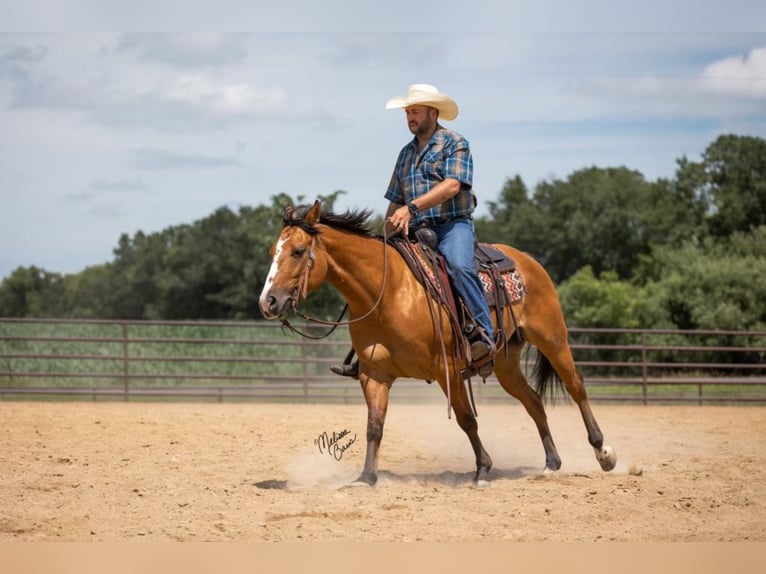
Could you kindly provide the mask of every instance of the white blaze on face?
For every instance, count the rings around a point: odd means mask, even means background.
[[[269,272],[265,281],[264,286],[259,299],[259,303],[262,309],[265,309],[265,303],[272,286],[275,277],[276,277],[278,270],[278,262],[280,258],[285,241],[285,239],[280,239],[276,246],[275,252]]]

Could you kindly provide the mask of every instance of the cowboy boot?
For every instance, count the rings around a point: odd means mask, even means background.
[[[342,364],[340,365],[333,365],[329,367],[332,372],[341,376],[345,376],[354,378],[358,378],[359,374],[359,365],[358,361],[353,361],[355,354],[354,348],[352,347],[347,354]]]
[[[339,365],[334,365],[330,366],[330,370],[335,373],[341,376],[345,376],[353,378],[359,378],[359,361],[354,361],[351,363],[346,363]]]

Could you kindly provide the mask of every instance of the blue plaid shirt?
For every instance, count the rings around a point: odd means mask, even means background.
[[[414,224],[437,224],[454,218],[471,216],[476,204],[472,188],[473,163],[468,141],[462,135],[437,125],[437,130],[422,151],[418,154],[418,144],[416,136],[400,152],[386,193],[385,198],[394,203],[403,205],[425,194],[438,183],[448,178],[457,179],[461,184],[460,190],[456,195],[439,205],[420,211],[414,219]]]

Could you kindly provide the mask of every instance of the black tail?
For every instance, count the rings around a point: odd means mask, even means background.
[[[532,378],[534,381],[534,387],[539,397],[545,402],[551,401],[554,404],[559,397],[568,397],[562,381],[550,362],[539,350],[536,350],[537,354],[532,374]]]

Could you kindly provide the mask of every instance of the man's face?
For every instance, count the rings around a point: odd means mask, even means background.
[[[433,108],[421,105],[415,105],[405,108],[409,130],[415,135],[425,135],[432,131],[436,122],[437,111]]]

